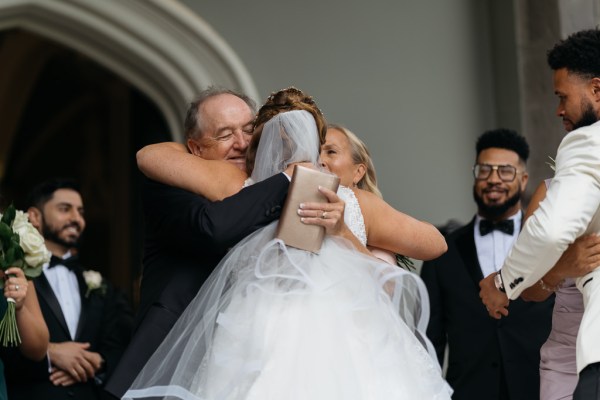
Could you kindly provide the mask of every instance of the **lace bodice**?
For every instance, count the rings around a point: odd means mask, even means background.
[[[367,242],[367,238],[364,220],[358,201],[353,191],[349,188],[344,186],[340,186],[337,193],[340,198],[345,202],[344,219],[346,224],[352,232],[360,241],[364,246]]]

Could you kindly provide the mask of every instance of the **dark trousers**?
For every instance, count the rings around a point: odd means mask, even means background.
[[[498,399],[501,400],[510,400],[510,396],[509,394],[505,371],[504,368],[502,361],[500,364],[500,380],[499,391],[499,395]]]
[[[579,379],[574,393],[573,400],[600,400],[600,362],[591,364],[584,368],[579,375]]]

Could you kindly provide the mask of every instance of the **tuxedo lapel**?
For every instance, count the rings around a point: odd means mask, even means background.
[[[56,318],[67,336],[70,337],[70,333],[64,316],[60,305],[44,273],[43,273],[35,280],[36,290],[40,298],[44,300],[47,304],[49,308]]]
[[[474,234],[474,218],[465,228],[460,236],[458,237],[456,242],[458,251],[462,259],[468,273],[472,279],[477,289],[479,289],[479,283],[483,278],[483,274],[478,259],[475,245]]]

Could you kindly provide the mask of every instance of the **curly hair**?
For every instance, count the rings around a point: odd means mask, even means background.
[[[351,150],[351,156],[353,164],[364,164],[366,168],[366,172],[362,179],[356,184],[357,187],[363,190],[371,192],[379,197],[383,197],[377,186],[377,181],[375,169],[371,156],[364,142],[355,134],[347,128],[341,125],[333,124],[329,124],[327,129],[331,130],[334,129],[339,131],[346,136],[349,142]]]
[[[476,151],[477,157],[484,150],[491,148],[500,148],[510,150],[516,152],[523,163],[526,163],[529,155],[529,145],[524,137],[513,130],[501,128],[500,129],[490,130],[483,133],[478,139],[476,143]]]
[[[574,73],[582,77],[589,79],[596,77],[600,77],[600,30],[596,29],[590,29],[577,32],[571,35],[566,39],[559,42],[553,48],[547,52],[547,61],[552,70],[557,70],[565,67],[570,73]]]
[[[317,106],[313,98],[302,91],[294,87],[288,87],[271,94],[263,106],[261,106],[254,122],[254,134],[248,147],[246,158],[247,173],[251,176],[254,166],[256,153],[262,132],[261,126],[280,113],[295,110],[303,110],[312,114],[315,120],[319,134],[320,145],[324,143],[327,130],[327,123],[321,111]]]

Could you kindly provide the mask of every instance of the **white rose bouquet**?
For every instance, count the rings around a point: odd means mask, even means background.
[[[43,237],[29,222],[27,214],[17,210],[12,205],[7,208],[4,214],[0,214],[0,269],[5,270],[11,267],[20,267],[28,279],[41,275],[43,264],[50,261],[51,254],[45,246]],[[8,297],[8,308],[3,318],[0,322],[0,343],[5,346],[15,346],[21,343],[20,337],[16,323],[15,308],[15,301]],[[4,281],[0,279],[0,288],[4,287]]]

